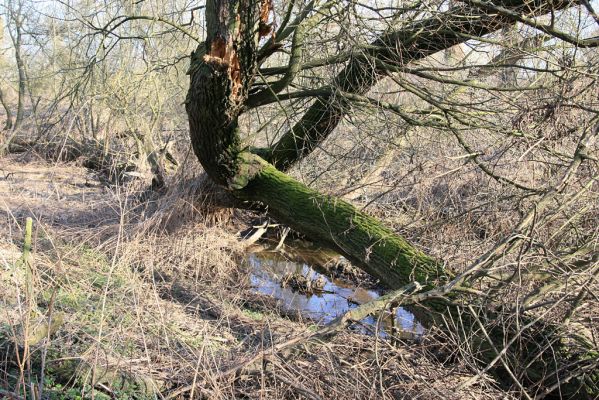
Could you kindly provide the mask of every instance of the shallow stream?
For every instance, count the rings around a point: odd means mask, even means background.
[[[248,253],[247,260],[252,269],[251,282],[254,290],[259,293],[271,296],[280,301],[283,308],[288,311],[297,311],[302,315],[323,324],[330,322],[349,310],[379,297],[383,292],[380,288],[372,287],[361,287],[359,283],[344,279],[335,278],[319,265],[311,265],[309,260],[314,259],[313,254],[306,257],[301,257],[302,251],[295,248],[295,257],[272,251],[261,251]],[[377,316],[371,316],[351,327],[361,332],[385,336],[394,331],[396,336],[413,338],[422,335],[424,330],[421,324],[415,320],[414,315],[405,309],[398,307],[395,312],[393,317],[389,311]],[[292,274],[301,275],[311,281],[317,280],[324,284],[321,290],[311,293],[304,293],[281,283]],[[302,255],[307,255],[305,250]]]

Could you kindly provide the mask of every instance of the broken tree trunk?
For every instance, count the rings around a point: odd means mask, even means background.
[[[257,70],[257,52],[259,39],[269,33],[268,21],[272,3],[267,0],[210,0],[206,5],[207,39],[193,54],[190,68],[191,82],[186,103],[193,149],[211,179],[228,190],[240,200],[261,203],[281,222],[336,250],[391,288],[398,288],[415,281],[429,290],[454,278],[440,261],[428,256],[376,219],[358,210],[349,203],[317,192],[296,181],[244,147],[239,134],[238,119],[248,99],[248,90]],[[554,393],[560,393],[572,398],[596,394],[599,376],[590,374],[572,379],[570,362],[588,366],[589,352],[571,352],[559,343],[554,346],[554,338],[559,338],[552,328],[535,321],[525,325],[544,339],[542,345],[549,345],[557,355],[546,350],[529,355],[506,344],[521,337],[522,332],[503,332],[500,325],[490,332],[478,328],[479,317],[470,311],[461,318],[464,333],[472,331],[470,340],[479,351],[481,362],[492,362],[505,351],[510,353],[509,360],[523,363],[531,368],[530,381],[543,382]],[[426,32],[426,46],[415,49],[407,48],[399,63],[403,65],[440,49],[433,44],[446,39],[453,44],[466,40],[469,34],[481,34],[497,29],[506,23],[503,18],[482,13],[462,20],[458,14],[453,23],[436,32]],[[347,79],[348,91],[367,91],[381,73],[361,69],[362,64],[353,67],[351,62],[341,79]],[[312,118],[322,111],[311,109],[306,116],[321,134],[330,132],[338,122],[341,114],[333,109],[332,118]],[[463,307],[441,305],[438,300],[427,301],[440,316],[438,320],[455,318]],[[517,2],[502,2],[527,11],[542,9],[545,2],[531,1]],[[295,140],[292,149],[296,156],[277,162],[284,167],[304,155],[304,147],[297,147]],[[511,370],[502,358],[502,367],[492,370],[501,378],[509,381]],[[390,55],[375,52],[369,57],[382,57],[384,62],[389,62]],[[565,7],[572,2],[552,2],[553,7]],[[402,42],[406,39],[405,33],[396,33],[394,37]],[[529,340],[523,349],[536,348],[535,342]],[[497,314],[484,313],[486,319]],[[450,34],[445,31],[450,28],[457,31]]]

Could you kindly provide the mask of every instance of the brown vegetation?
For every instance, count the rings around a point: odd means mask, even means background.
[[[97,397],[114,394],[123,398],[151,393],[167,398],[186,398],[192,394],[217,397],[310,398],[344,398],[349,389],[356,398],[497,398],[492,381],[481,381],[473,388],[461,390],[458,386],[473,375],[460,361],[443,366],[438,359],[445,350],[432,334],[419,343],[408,342],[399,346],[372,336],[346,332],[325,343],[314,343],[300,351],[268,357],[263,364],[248,365],[239,376],[223,374],[269,346],[312,331],[314,322],[279,308],[275,302],[251,290],[239,240],[235,236],[230,213],[208,208],[196,194],[169,193],[157,201],[150,216],[147,212],[148,204],[138,202],[139,186],[106,187],[82,167],[12,156],[3,158],[1,167],[7,177],[0,182],[2,213],[2,284],[6,289],[0,296],[2,325],[2,386],[12,393],[22,392],[39,372],[40,363],[44,362],[48,379],[43,389],[32,389],[29,396],[42,390],[49,395]],[[27,303],[23,271],[13,265],[19,257],[25,216],[34,217],[32,294],[38,304]],[[36,331],[46,318],[60,318],[60,326],[53,334],[30,345],[31,362],[20,367],[15,357],[23,352],[23,330]],[[19,344],[18,348],[7,351],[6,342]],[[96,387],[85,386],[95,374]],[[202,382],[201,389],[188,386],[192,382]],[[194,220],[193,230],[187,227]]]
[[[599,392],[598,209],[599,134],[597,76],[597,14],[589,1],[483,1],[367,2],[311,1],[306,3],[235,0],[190,6],[184,2],[51,2],[44,11],[28,0],[9,0],[0,5],[5,31],[0,59],[0,97],[3,107],[0,152],[0,285],[0,398],[341,398],[535,398],[595,398]],[[347,297],[352,310],[326,324],[257,291],[248,253],[258,247],[294,262],[297,241],[335,249],[335,260],[304,255],[303,264],[322,267],[318,279],[300,269],[283,276],[276,286],[313,300],[327,297],[327,279],[339,279],[358,288],[390,289],[380,299]],[[384,320],[405,306],[425,325],[422,335],[386,326]]]

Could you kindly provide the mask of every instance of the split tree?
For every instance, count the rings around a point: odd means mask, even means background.
[[[407,70],[414,63],[469,40],[483,40],[488,35],[518,23],[541,32],[544,40],[561,40],[579,49],[597,46],[597,39],[582,39],[556,28],[555,17],[561,10],[580,5],[571,1],[463,1],[444,10],[432,12],[424,7],[398,8],[372,41],[334,55],[304,63],[302,53],[316,26],[327,24],[327,10],[347,4],[312,1],[296,10],[293,1],[275,34],[272,20],[273,4],[266,0],[207,0],[205,13],[206,37],[192,55],[190,70],[191,81],[186,103],[193,149],[210,178],[240,201],[263,204],[274,218],[311,238],[336,250],[390,288],[397,289],[416,281],[427,295],[422,305],[435,309],[437,322],[449,319],[459,319],[470,340],[480,353],[480,359],[506,383],[518,385],[524,396],[549,395],[576,398],[592,397],[598,393],[597,350],[591,340],[519,309],[514,313],[519,322],[517,329],[506,329],[498,324],[488,331],[481,322],[502,320],[501,303],[475,302],[486,279],[504,280],[489,273],[494,262],[522,244],[529,229],[543,220],[543,212],[563,193],[581,166],[594,156],[588,154],[598,130],[596,124],[581,131],[577,146],[560,178],[545,188],[531,188],[495,173],[466,142],[455,123],[467,124],[439,99],[427,99],[439,114],[430,113],[426,122],[406,113],[401,106],[368,96],[368,92],[379,82]],[[469,151],[472,162],[497,181],[527,192],[536,200],[510,236],[501,240],[459,276],[441,260],[431,257],[376,219],[343,200],[314,190],[290,176],[287,171],[322,145],[357,104],[368,104],[395,112],[407,122],[446,129]],[[308,97],[313,101],[300,119],[267,148],[250,147],[243,141],[240,117],[250,109],[272,103],[289,101]],[[339,71],[329,84],[299,90],[296,84],[303,72],[321,66],[335,66]],[[586,267],[597,262],[595,248],[582,246],[570,255]],[[548,278],[540,266],[527,277],[542,282],[536,289],[542,291],[561,284]],[[286,65],[264,67],[287,41],[290,45]],[[402,15],[409,11],[421,16],[409,23],[401,23]],[[476,87],[474,82],[464,80],[464,85]],[[443,77],[437,77],[440,83],[448,83]]]

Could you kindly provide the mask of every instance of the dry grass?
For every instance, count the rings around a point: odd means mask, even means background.
[[[39,399],[40,391],[52,398],[260,398],[264,399],[303,398],[370,398],[496,398],[508,396],[494,390],[491,380],[463,391],[455,390],[473,372],[458,362],[445,365],[436,360],[438,348],[431,340],[395,345],[375,337],[346,332],[326,343],[313,343],[244,369],[242,373],[223,376],[221,372],[271,345],[311,329],[312,323],[284,313],[272,299],[252,293],[246,265],[242,262],[243,248],[233,233],[231,213],[209,206],[209,186],[199,178],[184,185],[188,191],[174,190],[154,201],[141,202],[135,185],[107,187],[99,184],[85,169],[67,164],[53,164],[10,157],[1,160],[6,177],[0,181],[2,211],[1,275],[0,316],[2,327],[2,359],[0,363],[0,385],[6,392]],[[26,270],[19,265],[24,217],[34,217],[34,251],[30,292]],[[59,323],[57,329],[35,343],[24,340],[46,324],[49,318]],[[38,385],[43,372],[44,382]]]

